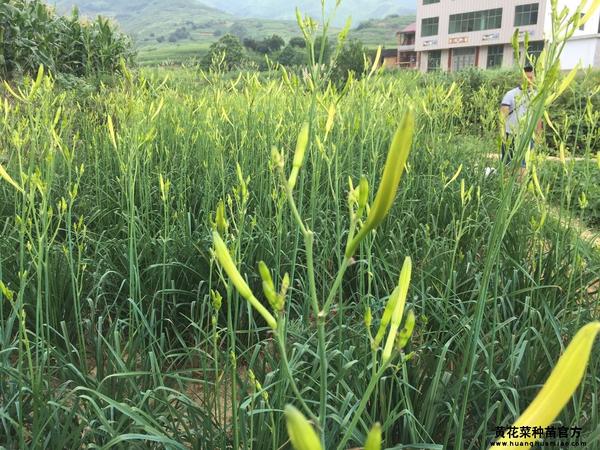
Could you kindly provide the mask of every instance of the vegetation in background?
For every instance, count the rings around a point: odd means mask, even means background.
[[[77,76],[86,76],[102,74],[112,74],[118,71],[122,60],[128,63],[132,61],[133,55],[130,39],[118,32],[108,20],[99,17],[93,22],[81,21],[76,9],[70,17],[58,16],[41,0],[7,0],[0,3],[0,77],[9,78],[24,74],[35,74],[41,65],[54,74],[65,74]]]
[[[600,360],[591,350],[599,320],[597,281],[600,268],[599,250],[570,223],[555,218],[547,201],[553,201],[561,216],[570,217],[568,188],[549,198],[551,178],[544,175],[544,144],[527,157],[529,175],[519,184],[516,173],[536,123],[556,93],[571,83],[552,68],[561,42],[548,49],[547,66],[539,67],[539,96],[534,99],[513,166],[490,162],[489,153],[497,152],[497,100],[493,74],[477,89],[442,75],[406,72],[390,75],[375,68],[338,86],[330,81],[346,42],[320,39],[314,19],[299,17],[309,64],[303,73],[285,69],[268,72],[184,69],[124,70],[124,76],[91,90],[63,90],[41,70],[13,86],[0,86],[0,319],[0,444],[9,448],[213,448],[276,449],[291,443],[299,450],[352,447],[485,449],[496,436],[496,428],[529,420],[581,429],[590,449],[599,443],[600,417],[597,412]],[[576,179],[563,150],[563,185],[592,189],[600,165],[585,165],[586,177]],[[593,126],[580,126],[581,157],[596,161]],[[550,119],[558,148],[570,146],[570,128]],[[591,99],[583,114],[593,118],[597,111]],[[594,74],[571,84],[574,92]],[[578,28],[578,13],[568,27]],[[485,170],[495,164],[496,175]]]

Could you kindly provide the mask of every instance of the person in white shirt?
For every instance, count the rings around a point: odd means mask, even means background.
[[[527,88],[524,90],[519,86],[507,92],[503,97],[500,108],[502,125],[502,153],[501,157],[505,164],[509,164],[512,160],[514,156],[514,150],[515,138],[519,132],[520,121],[523,119],[527,112],[531,99],[536,94],[533,88],[535,79],[534,69],[529,65],[524,68],[524,72],[527,79]],[[537,123],[536,132],[538,135],[542,130],[542,124],[541,120]],[[524,171],[525,167],[524,159],[521,163],[521,175]],[[530,149],[533,145],[533,139],[530,145]]]

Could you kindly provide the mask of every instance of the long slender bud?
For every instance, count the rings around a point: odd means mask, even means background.
[[[364,446],[364,450],[381,450],[382,440],[382,432],[380,423],[376,423],[371,429],[368,435]]]
[[[245,298],[258,313],[264,318],[267,323],[273,330],[277,330],[277,322],[268,310],[258,301],[245,281],[239,272],[233,261],[225,244],[218,233],[219,232],[213,231],[213,239],[215,254],[220,265],[227,274],[232,282],[234,286],[241,296]]]
[[[303,163],[305,152],[308,144],[309,132],[309,127],[308,123],[304,123],[297,140],[295,153],[293,161],[292,168],[288,182],[288,187],[292,191],[296,183],[299,171]]]
[[[560,358],[543,387],[528,407],[513,425],[517,429],[534,424],[539,427],[545,428],[551,424],[574,394],[582,379],[589,360],[593,343],[600,332],[600,322],[593,322],[582,327],[577,333]],[[514,445],[531,446],[537,439],[529,437],[510,438],[506,437],[499,440],[495,445]]]
[[[287,405],[284,411],[288,433],[292,445],[295,450],[322,450],[322,448],[318,436],[304,415],[297,409],[291,405]]]
[[[414,128],[414,113],[410,109],[404,116],[400,125],[394,136],[388,154],[382,177],[373,205],[370,210],[365,223],[357,234],[347,245],[345,254],[346,258],[350,258],[354,253],[360,243],[370,231],[379,225],[388,213],[392,205],[396,195],[401,177],[404,171],[411,147]]]
[[[388,335],[382,356],[382,362],[385,363],[390,359],[396,338],[397,333],[402,319],[411,276],[412,266],[411,257],[406,257],[400,274],[398,288],[398,297],[392,314],[389,334]]]

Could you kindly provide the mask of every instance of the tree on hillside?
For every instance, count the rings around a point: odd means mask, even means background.
[[[288,45],[292,47],[302,48],[306,48],[306,42],[303,37],[294,37],[289,40]]]
[[[243,46],[248,50],[255,51],[257,50],[258,44],[257,40],[252,38],[244,38],[242,42],[243,42]]]
[[[281,52],[278,57],[277,60],[281,65],[289,67],[299,66],[303,66],[307,64],[307,58],[306,51],[297,47],[288,44]]]
[[[350,71],[354,74],[355,78],[361,78],[365,70],[365,56],[368,54],[361,41],[353,40],[346,43],[340,52],[335,62],[335,66],[332,75],[335,80],[343,83],[348,79]]]
[[[269,50],[269,52],[276,52],[280,50],[285,44],[285,42],[281,36],[274,34],[272,36],[264,40]]]
[[[211,45],[208,52],[201,61],[201,66],[206,69],[214,68],[215,69],[220,68],[226,70],[231,70],[242,66],[246,59],[246,55],[242,44],[238,38],[230,34],[226,34],[217,41]]]

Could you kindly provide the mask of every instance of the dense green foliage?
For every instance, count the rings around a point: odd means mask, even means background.
[[[70,17],[59,16],[43,2],[39,0],[3,0],[0,4],[0,77],[9,78],[17,75],[35,73],[41,64],[55,74],[66,74],[78,76],[98,75],[104,73],[111,74],[118,70],[122,59],[128,64],[133,56],[131,43],[127,37],[119,33],[109,21],[100,17],[92,22],[82,22],[75,9]]]
[[[224,201],[234,259],[254,292],[263,301],[257,263],[264,259],[277,281],[288,271],[291,281],[285,309],[291,372],[311,408],[318,400],[319,363],[314,350],[316,321],[310,307],[304,247],[270,168],[272,145],[283,151],[289,168],[301,124],[311,115],[312,88],[305,78],[279,73],[261,81],[256,73],[241,73],[237,79],[183,70],[127,74],[115,87],[101,86],[95,91],[62,91],[45,78],[32,90],[33,81],[25,80],[21,100],[3,91],[0,113],[0,159],[23,193],[0,178],[0,279],[5,287],[0,294],[0,444],[12,448],[79,448],[87,445],[126,448],[228,448],[277,448],[287,442],[282,407],[296,402],[265,324],[220,276],[211,253],[211,232],[220,200]],[[348,177],[357,182],[362,174],[376,187],[391,136],[408,105],[415,110],[417,128],[412,154],[391,214],[361,247],[327,318],[327,351],[329,370],[327,448],[338,442],[370,380],[371,351],[363,314],[369,306],[376,328],[406,254],[414,260],[407,306],[416,310],[417,326],[406,353],[413,352],[411,360],[388,369],[367,405],[348,447],[360,443],[373,422],[382,422],[386,447],[402,444],[432,449],[453,448],[460,430],[465,449],[483,448],[500,425],[509,425],[530,401],[569,339],[580,326],[598,316],[598,296],[587,289],[600,271],[600,256],[567,225],[562,226],[550,216],[542,223],[543,200],[526,190],[513,197],[509,173],[486,155],[497,151],[494,123],[474,129],[467,101],[472,92],[466,85],[450,90],[440,76],[403,73],[392,76],[382,74],[352,82],[343,92],[332,87],[316,92],[312,140],[296,188],[299,210],[315,234],[315,270],[319,296],[324,293],[343,257],[348,221]],[[600,358],[594,352],[581,394],[574,397],[559,418],[567,426],[581,426],[591,447],[592,433],[600,426],[595,397],[599,389]],[[505,233],[496,252],[489,246],[503,211],[512,215],[501,222]],[[473,360],[470,391],[460,369]],[[495,166],[501,173],[486,178],[484,167]],[[478,312],[483,313],[480,333],[474,334]],[[590,184],[600,169],[590,165]],[[223,294],[222,302],[210,294],[211,288]],[[497,111],[496,99],[490,98],[489,111]],[[467,415],[459,415],[464,400]]]
[[[233,35],[227,34],[211,45],[208,52],[203,58],[200,65],[205,69],[213,69],[229,71],[243,67],[247,59],[247,56],[241,43],[240,39]]]
[[[598,125],[600,118],[600,71],[580,72],[576,78],[577,82],[570,86],[547,110],[552,126],[546,122],[544,126],[545,132],[545,140],[553,155],[558,155],[561,141],[563,143],[567,156],[572,155],[579,156],[592,153],[600,149],[600,129]],[[518,73],[512,70],[490,70],[469,69],[456,72],[439,72],[432,76],[449,89],[453,82],[463,87],[465,105],[469,105],[462,116],[466,126],[471,126],[473,130],[487,130],[497,119],[497,109],[503,95],[521,83],[522,79]]]

